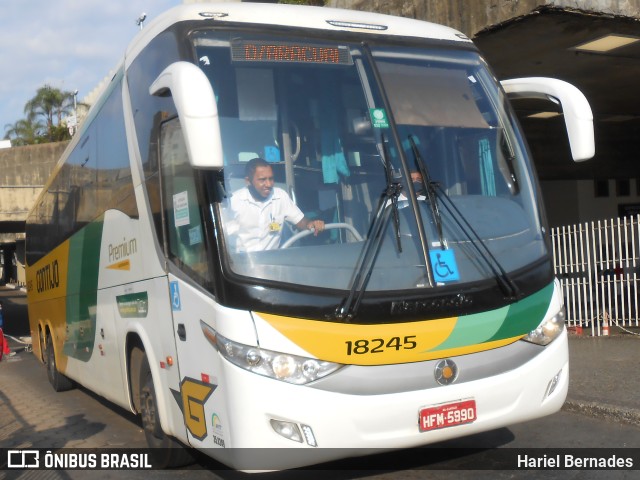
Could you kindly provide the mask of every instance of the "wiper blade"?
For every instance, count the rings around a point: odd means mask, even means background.
[[[383,198],[383,205],[390,201],[391,203],[395,229],[395,234],[397,245],[399,252],[402,252],[402,247],[401,243],[398,198],[402,189],[402,185],[399,181],[399,175],[396,175],[391,164],[387,145],[383,134],[381,136],[383,151],[385,158],[386,189]]]
[[[438,199],[441,199],[445,208],[458,227],[470,241],[470,243],[492,272],[500,287],[508,298],[517,298],[520,294],[520,290],[504,269],[466,218],[449,197],[438,181],[432,181],[428,168],[422,159],[413,135],[409,135],[408,139],[412,148],[415,163],[421,174],[423,186],[425,190],[439,238],[442,250],[446,247],[443,233],[442,220],[438,205]]]
[[[496,280],[506,297],[513,299],[521,297],[521,291],[517,285],[504,269],[463,214],[449,197],[442,187],[439,183],[434,183],[435,188],[435,192],[443,201],[443,205],[455,223],[470,241],[470,243],[492,272]]]
[[[413,136],[409,134],[408,139],[411,145],[414,158],[414,162],[421,175],[421,179],[432,214],[432,217],[435,224],[438,235],[441,249],[445,249],[445,244],[442,225],[442,221],[437,200],[437,194],[435,189],[435,185],[430,176],[429,170],[423,160]]]
[[[387,184],[379,203],[373,222],[355,268],[354,275],[349,294],[336,311],[336,318],[348,322],[354,317],[358,309],[369,280],[384,238],[384,234],[389,222],[390,214],[386,207],[390,204],[394,219],[396,240],[399,251],[402,252],[399,226],[398,199],[402,186],[397,180],[392,168],[388,151],[383,134],[382,142],[385,165]]]

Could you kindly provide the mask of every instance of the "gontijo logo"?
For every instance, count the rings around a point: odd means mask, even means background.
[[[207,430],[204,405],[217,386],[200,381],[186,376],[181,383],[180,389],[182,400],[182,407],[185,423],[188,430],[196,439],[203,440],[207,435]]]
[[[42,293],[60,286],[60,280],[59,269],[57,260],[53,260],[52,262],[37,270],[36,275],[36,288],[38,293]]]

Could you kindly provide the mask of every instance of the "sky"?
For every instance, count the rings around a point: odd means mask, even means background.
[[[166,10],[180,4],[182,0],[0,0],[0,139],[4,138],[7,123],[11,125],[24,118],[24,105],[35,95],[38,88],[47,85],[67,91],[78,90],[78,101],[82,101],[119,63],[127,46],[139,30],[136,21],[142,13],[146,13],[148,22]]]

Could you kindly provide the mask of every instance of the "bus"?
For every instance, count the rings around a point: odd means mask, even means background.
[[[145,26],[134,38],[110,82],[62,156],[29,215],[26,230],[29,319],[35,357],[45,364],[51,386],[58,392],[78,384],[140,416],[146,438],[163,467],[184,463],[195,448],[237,470],[285,469],[372,452],[427,445],[557,413],[566,398],[569,377],[567,333],[564,327],[562,294],[554,280],[548,230],[532,160],[508,97],[551,99],[563,109],[572,157],[578,161],[594,156],[592,116],[587,100],[574,86],[548,78],[512,79],[499,84],[473,43],[458,31],[431,23],[371,13],[307,6],[236,3],[178,5]],[[271,188],[311,220],[322,220],[324,228],[298,230],[278,213],[269,220],[269,233],[280,237],[267,248],[249,248],[232,203],[244,193],[258,205],[247,164],[260,157]],[[250,453],[265,457],[251,464]]]

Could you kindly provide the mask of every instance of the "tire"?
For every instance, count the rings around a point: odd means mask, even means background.
[[[158,413],[157,399],[152,376],[149,367],[146,357],[143,357],[140,373],[140,412],[142,424],[148,446],[150,447],[150,454],[154,468],[170,468],[182,466],[193,463],[194,459],[188,449],[179,442],[166,434],[162,429]]]
[[[47,362],[46,355],[46,349],[44,333],[43,333],[42,329],[39,329],[38,337],[38,341],[40,353],[40,359],[42,363],[46,366]]]
[[[73,381],[58,371],[55,358],[55,353],[53,344],[52,335],[49,335],[47,339],[46,348],[46,364],[48,380],[56,392],[66,391],[75,387]]]

